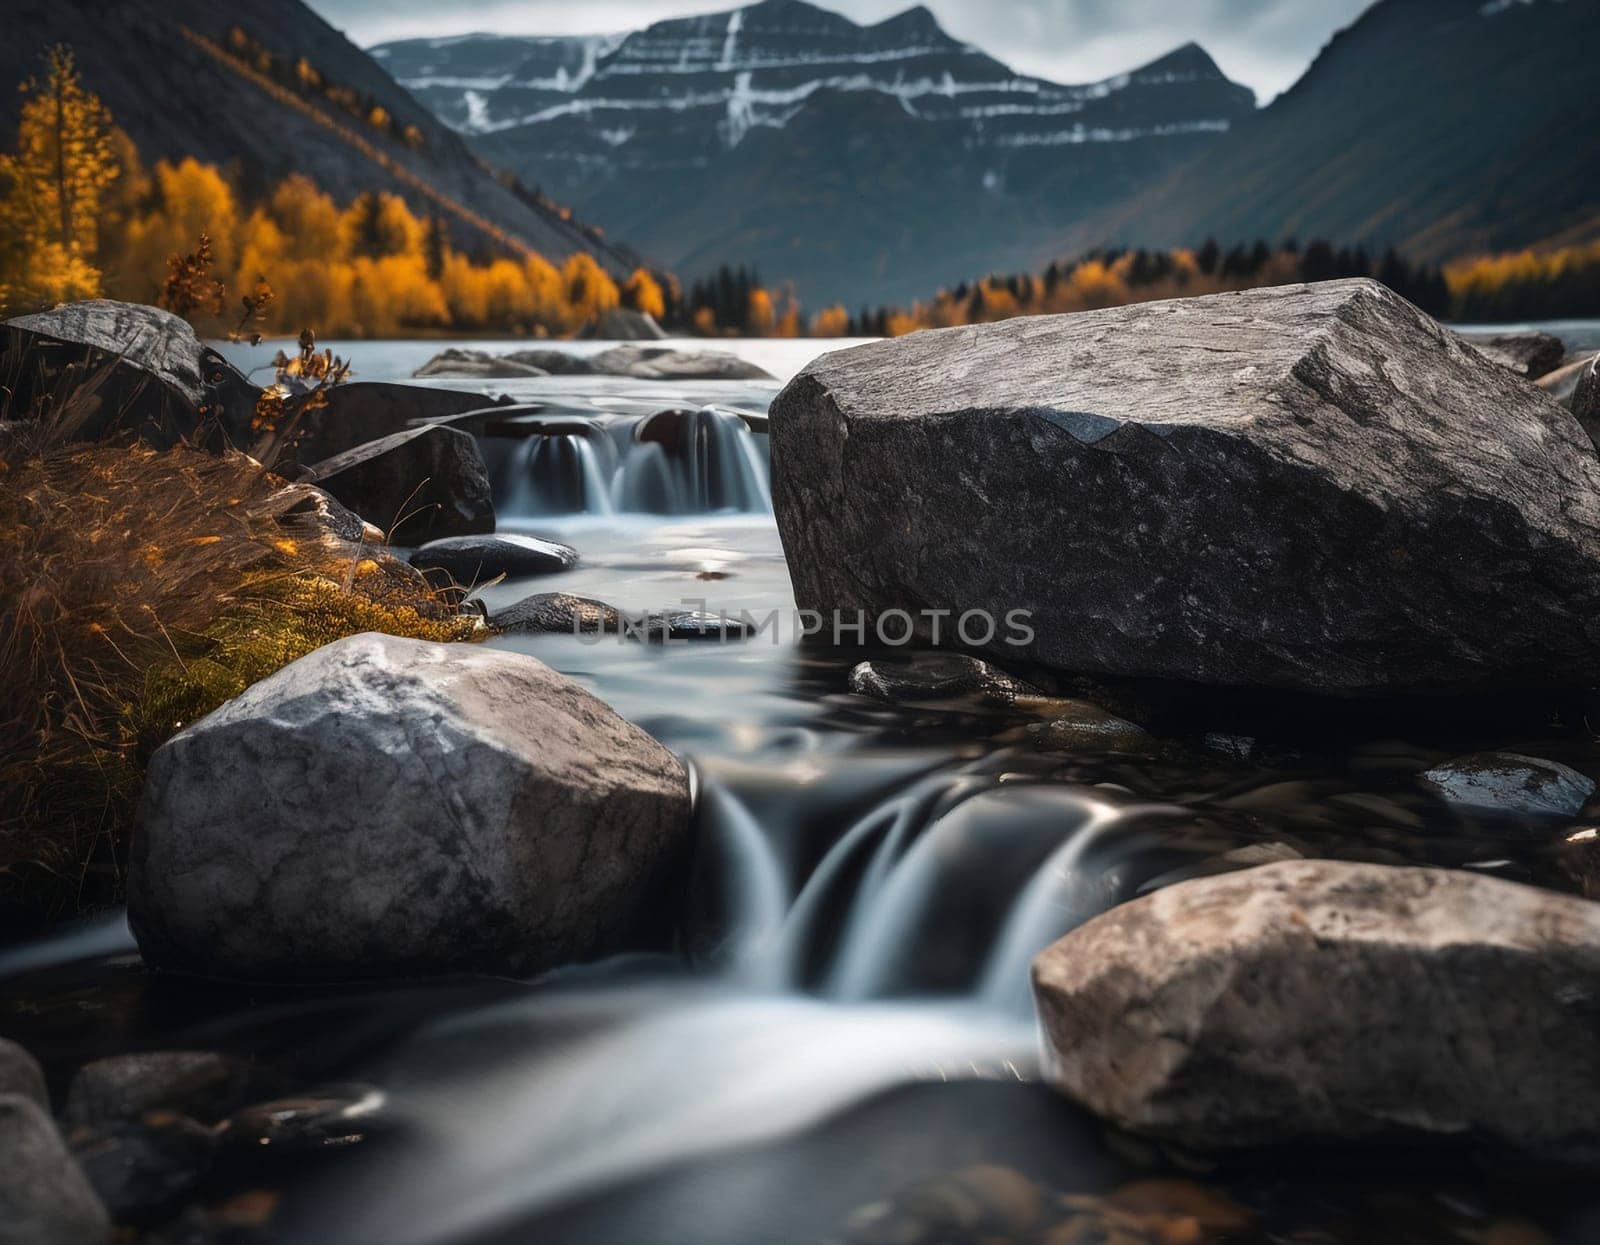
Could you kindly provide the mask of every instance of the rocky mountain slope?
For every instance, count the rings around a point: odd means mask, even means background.
[[[1109,238],[1151,245],[1186,244],[1210,234],[1225,239],[1319,235],[1347,242],[1393,243],[1417,260],[1440,260],[1464,253],[1594,237],[1600,230],[1600,101],[1593,48],[1600,42],[1600,3],[1595,0],[1380,0],[1349,28],[1336,36],[1293,89],[1240,125],[1163,185],[1069,231],[1059,245],[1099,244]]]
[[[191,156],[234,169],[247,193],[263,191],[291,172],[304,172],[342,201],[370,188],[401,193],[417,212],[440,214],[459,246],[511,252],[531,248],[557,260],[578,250],[589,251],[615,273],[627,270],[631,257],[488,167],[461,139],[407,94],[374,60],[297,0],[233,0],[221,6],[198,0],[9,0],[5,40],[0,41],[0,83],[14,84],[37,72],[44,49],[58,42],[72,46],[87,85],[101,96],[119,125],[133,137],[144,161]],[[11,142],[19,94],[0,90],[0,141]]]
[[[1016,261],[1085,213],[1124,200],[1211,144],[1255,110],[1251,91],[1228,80],[1201,49],[1190,44],[1145,67],[1094,84],[1064,85],[1019,75],[981,51],[951,38],[922,6],[868,27],[800,0],[765,0],[733,11],[656,23],[609,48],[594,41],[536,41],[474,37],[383,45],[373,52],[441,116],[473,136],[478,149],[688,276],[723,259],[754,263],[769,282],[792,281],[806,300],[906,298],[985,267]]]

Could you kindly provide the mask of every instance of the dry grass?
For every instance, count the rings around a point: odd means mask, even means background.
[[[0,442],[0,817],[0,926],[17,926],[113,903],[120,897],[123,860],[148,757],[169,735],[281,666],[344,635],[372,629],[436,640],[468,639],[476,623],[457,614],[409,570],[386,556],[328,536],[303,486],[288,485],[242,454],[213,455],[184,446],[161,452],[138,446],[72,444],[38,432],[18,436],[14,426]]]

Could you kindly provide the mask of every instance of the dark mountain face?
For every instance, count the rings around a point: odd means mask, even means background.
[[[7,0],[5,41],[0,42],[0,81],[11,85],[39,71],[42,53],[55,42],[72,46],[86,84],[104,100],[117,123],[133,137],[145,161],[190,156],[235,170],[247,193],[262,192],[292,172],[303,172],[342,202],[369,188],[402,193],[416,212],[441,214],[459,246],[502,250],[530,247],[555,260],[585,249],[616,273],[626,270],[630,258],[532,196],[510,188],[454,133],[402,89],[374,60],[296,0],[233,0],[221,5],[199,0]],[[0,91],[0,138],[9,143],[16,123],[17,91]],[[381,126],[370,119],[374,105],[387,115]]]
[[[491,49],[481,38],[388,45],[375,50],[440,115],[472,135],[478,149],[688,276],[717,261],[754,262],[769,282],[792,281],[806,301],[907,298],[1035,250],[1081,216],[1149,185],[1253,112],[1253,94],[1226,79],[1203,51],[1191,45],[1139,70],[1078,87],[1025,77],[951,36],[921,7],[867,28],[799,0],[767,0],[732,12],[655,23],[587,62],[573,40],[558,53],[581,67],[559,80],[544,63],[507,71],[519,48]]]
[[[1595,0],[1380,0],[1351,27],[1337,35],[1295,87],[1159,187],[1068,232],[1057,244],[1068,247],[1112,239],[1150,245],[1185,244],[1212,234],[1223,240],[1321,236],[1352,243],[1394,244],[1416,259],[1439,260],[1466,253],[1593,237],[1600,225],[1600,80],[1594,53],[1600,42],[1600,3]]]
[[[565,102],[593,76],[600,58],[617,48],[622,36],[528,37],[473,34],[447,38],[422,38],[392,42],[372,49],[372,55],[425,106],[452,128],[469,134],[493,128],[495,121],[490,109],[522,116]]]

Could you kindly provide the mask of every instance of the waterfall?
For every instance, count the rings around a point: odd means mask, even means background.
[[[771,499],[764,433],[755,433],[737,411],[708,405],[694,410],[667,410],[641,414],[610,411],[528,423],[530,431],[505,458],[495,480],[497,509],[509,515],[645,513],[678,515],[725,512],[771,513]]]
[[[1129,810],[1113,805],[1100,791],[1036,783],[1005,783],[973,770],[977,763],[923,777],[880,802],[845,828],[805,878],[792,902],[775,839],[734,795],[713,787],[702,807],[702,820],[715,850],[724,853],[722,881],[730,896],[727,940],[743,951],[741,979],[771,989],[807,990],[850,1003],[943,990],[968,995],[976,1005],[1014,1015],[1029,1011],[1028,966],[1037,952],[1105,906],[1099,886],[1083,869],[1087,853],[1103,838],[1130,825]]]

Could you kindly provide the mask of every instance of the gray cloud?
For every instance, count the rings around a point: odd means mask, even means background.
[[[1335,30],[1350,23],[1372,0],[925,0],[952,35],[976,45],[1023,72],[1064,81],[1092,81],[1132,68],[1192,39],[1204,45],[1228,75],[1254,88],[1264,102],[1291,84]],[[660,19],[735,7],[716,0],[462,0],[450,5],[431,0],[309,0],[322,15],[362,45],[400,37],[454,34],[472,30],[555,34],[596,33],[632,29]],[[878,21],[908,7],[908,0],[819,0],[862,23]]]

